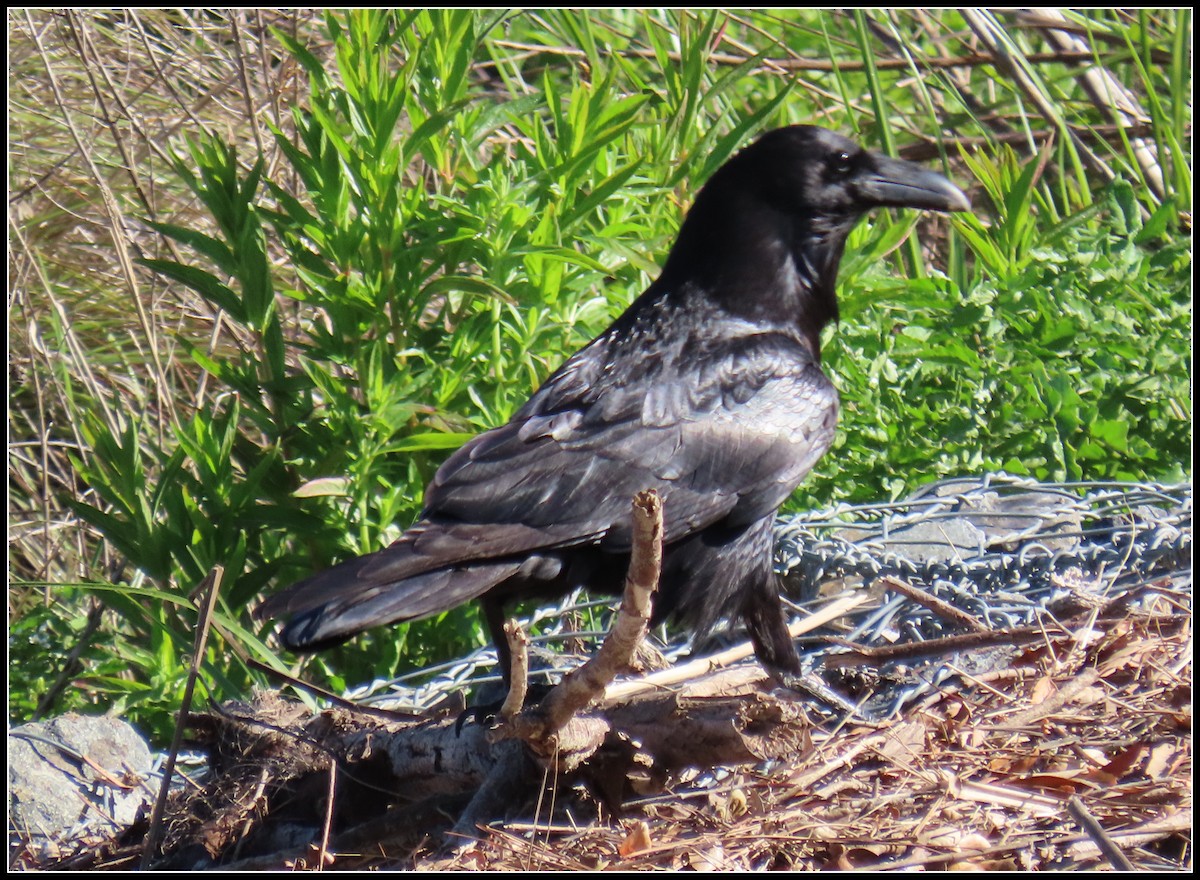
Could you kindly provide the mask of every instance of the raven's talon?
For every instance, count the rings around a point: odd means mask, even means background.
[[[504,702],[503,698],[469,707],[459,714],[455,725],[456,737],[461,735],[461,730],[468,720],[473,720],[487,727],[494,726]],[[548,695],[555,685],[549,682],[529,683],[527,687],[525,702],[521,710],[537,705]],[[494,690],[488,689],[487,694],[495,694]]]
[[[494,722],[500,704],[491,704],[484,706],[471,706],[461,712],[458,716],[455,723],[455,736],[460,738],[463,727],[470,719],[484,726],[490,727]]]
[[[812,671],[794,673],[776,669],[771,671],[774,679],[784,688],[811,700],[815,700],[827,709],[843,713],[850,717],[861,717],[860,707],[840,692],[825,682],[819,675]]]

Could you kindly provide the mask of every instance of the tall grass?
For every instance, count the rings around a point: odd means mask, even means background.
[[[654,277],[687,205],[710,173],[760,130],[811,121],[943,169],[973,192],[976,214],[951,221],[896,214],[875,216],[853,233],[841,277],[843,319],[826,340],[827,365],[845,405],[837,444],[791,502],[795,508],[899,496],[935,477],[1001,468],[1046,479],[1180,479],[1190,475],[1190,11],[1088,12],[1062,20],[984,12],[446,11],[332,13],[28,12],[10,17],[12,180],[10,469],[12,718],[91,705],[123,710],[161,734],[184,681],[194,607],[187,593],[215,563],[225,565],[226,585],[204,669],[216,695],[238,695],[253,680],[246,659],[282,663],[248,623],[247,608],[262,591],[388,541],[416,515],[424,485],[449,450],[508,417],[552,369],[611,320]],[[310,670],[336,686],[447,656],[481,635],[473,613],[382,631],[310,662]]]

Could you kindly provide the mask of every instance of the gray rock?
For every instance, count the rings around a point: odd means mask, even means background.
[[[843,530],[842,537],[870,547],[874,551],[894,554],[918,563],[970,560],[991,552],[1018,550],[1023,543],[1036,542],[1052,553],[1079,545],[1079,533],[1086,508],[1080,499],[1061,490],[1042,489],[1011,478],[995,478],[986,483],[966,478],[935,483],[918,489],[908,499],[895,505],[900,511],[886,516],[874,527]]]
[[[28,837],[30,841],[72,839],[93,831],[105,833],[131,825],[140,809],[152,802],[152,788],[144,783],[151,770],[151,753],[146,742],[128,723],[110,716],[86,716],[70,713],[54,719],[26,724],[8,731],[10,829]]]

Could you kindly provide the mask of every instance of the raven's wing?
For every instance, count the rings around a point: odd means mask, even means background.
[[[754,522],[777,509],[833,441],[838,395],[805,346],[790,336],[741,326],[743,333],[709,333],[700,341],[680,333],[677,342],[637,350],[637,335],[607,332],[564,364],[509,423],[476,437],[448,459],[429,486],[423,518],[390,547],[324,571],[267,600],[260,615],[297,614],[283,636],[291,646],[315,647],[372,626],[436,614],[477,597],[554,550],[593,543],[618,553],[630,546],[629,502],[638,491],[655,488],[664,500],[664,542],[671,544],[722,519],[733,524]]]
[[[439,471],[427,493],[425,516],[493,527],[545,530],[547,542],[512,546],[511,552],[597,539],[613,551],[629,549],[629,506],[634,493],[653,487],[663,499],[666,544],[730,517],[746,524],[779,507],[832,442],[837,414],[837,393],[805,346],[786,334],[760,331],[734,336],[719,330],[706,350],[691,358],[686,344],[636,353],[640,364],[613,366],[612,354],[604,344],[592,344],[556,373],[510,423],[475,438],[451,457]],[[493,544],[484,554],[499,555]]]
[[[718,327],[702,344],[679,332],[677,342],[638,348],[636,334],[605,333],[565,364],[509,423],[473,439],[448,459],[429,486],[423,519],[390,548],[378,553],[360,575],[395,581],[434,567],[593,543],[619,553],[630,545],[629,503],[638,491],[655,488],[663,499],[667,545],[723,519],[733,525],[752,522],[777,509],[833,441],[837,412],[837,393],[803,343],[784,333],[752,331],[739,322],[736,327]]]

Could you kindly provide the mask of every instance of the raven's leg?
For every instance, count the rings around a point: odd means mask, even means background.
[[[753,522],[732,525],[719,523],[683,541],[671,551],[664,564],[665,572],[661,602],[656,602],[655,617],[673,612],[691,626],[700,642],[720,619],[741,618],[747,629],[759,661],[771,676],[781,682],[784,674],[799,675],[801,663],[786,626],[777,577],[773,571],[772,554],[774,513]]]
[[[748,592],[742,610],[742,615],[758,659],[770,676],[783,687],[819,701],[832,709],[854,715],[857,711],[853,703],[814,673],[805,674],[786,624],[779,592],[778,580],[772,571],[764,578],[757,578],[753,586]]]
[[[481,614],[497,652],[497,661],[502,676],[505,696],[511,688],[511,655],[504,630],[505,619],[502,599],[486,594],[480,597]],[[481,705],[470,706],[458,716],[455,727],[456,735],[460,735],[463,726],[467,721],[486,722],[488,718],[498,712],[504,700],[503,695],[499,700]]]
[[[456,731],[460,732],[464,723],[469,720],[484,721],[499,711],[512,685],[512,657],[505,630],[504,598],[493,595],[485,595],[480,598],[482,615],[497,652],[497,660],[503,680],[504,692],[498,700],[470,707],[460,714],[456,723]],[[535,685],[527,683],[526,705],[535,704],[550,689],[549,685]]]
[[[504,629],[505,619],[502,599],[486,594],[480,598],[482,614],[488,630],[497,652],[497,661],[506,691],[511,687],[511,654]]]
[[[801,671],[800,660],[786,625],[776,577],[773,572],[767,571],[765,577],[755,577],[752,587],[749,583],[742,609],[742,615],[757,657],[768,673],[777,680],[786,685],[784,677],[788,674],[799,675]]]

